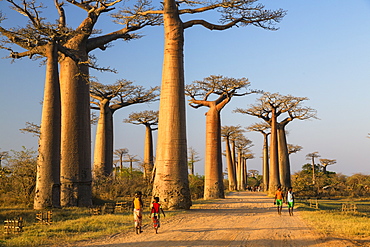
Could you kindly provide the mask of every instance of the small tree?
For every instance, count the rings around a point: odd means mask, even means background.
[[[96,134],[94,158],[94,175],[98,176],[102,175],[107,176],[112,175],[113,165],[113,114],[119,109],[135,104],[151,102],[158,100],[158,87],[154,87],[147,90],[140,86],[134,86],[132,81],[120,80],[112,85],[106,85],[95,82],[90,83],[90,94],[93,99],[91,108],[100,111],[99,119]]]
[[[144,146],[144,161],[143,159],[144,165],[144,177],[148,182],[151,181],[150,177],[153,171],[154,167],[153,143],[152,132],[158,129],[151,126],[158,126],[158,111],[141,111],[143,112],[131,113],[128,118],[123,121],[126,123],[130,123],[138,125],[144,125],[146,129],[145,139]]]
[[[312,183],[314,186],[316,182],[315,167],[315,158],[322,157],[318,154],[317,150],[316,152],[310,153],[306,155],[306,159],[309,160],[311,160],[312,172]]]
[[[114,152],[114,156],[115,154],[118,158],[119,166],[119,170],[122,171],[123,169],[124,155],[128,154],[129,150],[127,148],[124,148],[120,149],[116,149]]]
[[[338,162],[334,159],[321,159],[319,160],[323,168],[323,173],[326,174],[327,172],[327,166],[330,165],[336,164]]]
[[[138,162],[141,160],[136,158],[137,156],[138,155],[133,155],[127,154],[125,155],[126,159],[125,158],[124,162],[128,162],[129,164],[129,171],[131,178],[133,174],[133,164],[134,162]]]
[[[229,184],[229,191],[233,191],[237,189],[236,176],[236,163],[234,162],[235,158],[235,139],[234,137],[240,134],[244,130],[241,130],[241,126],[222,126],[221,129],[221,135],[224,139],[226,148],[225,156],[226,156],[227,167]]]
[[[264,140],[263,149],[263,158],[262,156],[263,162],[262,167],[263,173],[262,171],[263,177],[263,190],[266,191],[268,190],[269,178],[269,152],[268,137],[270,134],[270,127],[267,123],[261,122],[263,123],[257,123],[247,127],[247,130],[250,131],[260,132],[263,136]]]
[[[202,159],[198,156],[199,154],[199,153],[195,151],[195,149],[191,147],[189,147],[188,150],[188,166],[189,164],[190,175],[194,175],[194,163],[195,163],[201,160]]]
[[[241,134],[236,138],[235,145],[238,155],[237,154],[238,158],[236,169],[237,186],[237,190],[244,190],[246,187],[247,182],[246,177],[245,157],[249,157],[250,152],[249,148],[253,146],[252,141],[247,138]]]
[[[303,147],[298,145],[288,144],[288,153],[289,155],[292,154],[296,153],[302,150],[303,148]]]

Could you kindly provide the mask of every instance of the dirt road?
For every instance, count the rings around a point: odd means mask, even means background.
[[[154,246],[159,247],[174,246],[178,247],[183,246],[269,246],[277,247],[298,246],[312,246],[316,247],[333,246],[337,247],[352,246],[360,246],[348,240],[337,238],[327,238],[315,232],[306,225],[299,217],[299,211],[295,212],[294,216],[289,216],[286,207],[284,208],[281,216],[278,215],[272,199],[261,193],[245,192],[237,192],[229,194],[226,199],[220,200],[210,204],[197,205],[188,212],[175,216],[170,219],[162,218],[162,224],[158,234],[155,234],[151,226],[144,227],[144,232],[137,236],[133,231],[121,234],[102,240],[87,243],[80,243],[76,246],[87,246],[100,247],[102,246],[113,247],[125,246],[146,247]]]

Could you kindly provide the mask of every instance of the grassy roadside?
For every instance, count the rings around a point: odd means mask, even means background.
[[[342,213],[341,208],[343,203],[349,202],[347,198],[340,200],[319,200],[319,209],[311,208],[309,207],[309,203],[305,202],[296,203],[302,219],[319,232],[329,236],[339,236],[344,237],[358,241],[366,240],[370,240],[370,200],[351,201],[357,205],[358,211],[356,212]]]
[[[89,208],[79,208],[53,209],[53,223],[50,225],[41,225],[35,223],[35,216],[37,211],[32,209],[18,208],[0,208],[0,222],[4,222],[5,219],[12,219],[22,217],[24,222],[23,232],[19,234],[9,235],[5,235],[2,227],[0,231],[0,247],[28,247],[51,246],[66,244],[70,244],[77,241],[89,240],[96,239],[117,234],[125,231],[134,230],[133,216],[131,212],[99,215],[91,215]],[[200,208],[207,204],[211,203],[215,200],[204,200],[200,199],[193,201],[193,208]],[[151,220],[149,217],[149,209],[145,208],[143,218],[143,225],[151,226]],[[175,210],[173,211],[165,211],[166,218],[170,218],[177,214],[187,212],[183,210]]]
[[[35,217],[36,211],[29,209],[6,209],[2,208],[0,211],[0,220],[11,219],[15,217],[22,217],[25,223],[22,233],[9,236],[5,235],[1,228],[0,239],[0,247],[20,247],[55,246],[56,242],[58,245],[72,243],[78,241],[95,239],[116,234],[133,229],[133,217],[131,212],[114,214],[94,215],[90,215],[89,209],[83,208],[53,209],[53,223],[50,225],[41,225],[35,223]],[[152,224],[149,215],[148,210],[144,211],[143,224],[148,225]],[[183,211],[168,211],[165,216],[169,218]]]

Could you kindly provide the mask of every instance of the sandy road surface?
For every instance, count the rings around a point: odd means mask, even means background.
[[[310,229],[299,217],[299,212],[295,212],[295,216],[289,216],[286,207],[284,208],[281,216],[278,215],[273,203],[272,199],[261,193],[243,192],[237,192],[229,194],[226,199],[218,200],[211,204],[206,204],[200,205],[186,213],[175,216],[170,219],[162,218],[162,224],[159,230],[159,234],[155,234],[151,226],[144,227],[144,231],[141,235],[136,235],[133,230],[129,232],[123,233],[112,237],[91,242],[80,243],[74,246],[88,246],[99,247],[103,246],[112,247],[127,246],[144,247],[157,246],[155,247],[178,246],[271,246],[275,247],[302,246],[312,246],[316,247],[333,246],[337,247],[352,246],[361,246],[357,244],[345,239],[334,238],[328,239]]]

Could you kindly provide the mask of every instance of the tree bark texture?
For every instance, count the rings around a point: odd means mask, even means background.
[[[238,159],[237,164],[237,176],[236,174],[237,180],[237,190],[239,191],[243,190],[244,185],[243,184],[243,179],[244,181],[243,174],[243,164],[242,151],[240,148],[238,151],[238,156],[237,154]]]
[[[204,199],[225,198],[223,180],[222,163],[221,140],[221,124],[220,113],[217,109],[216,105],[211,106],[206,115],[206,144],[205,167],[205,176],[204,195]]]
[[[52,43],[46,46],[46,58],[47,56],[46,73],[42,114],[39,144],[39,154],[37,164],[37,169],[36,186],[34,202],[34,209],[43,209],[51,207],[60,207],[60,156],[61,126],[61,114],[60,89],[58,67],[58,52],[55,44]]]
[[[264,138],[263,153],[263,175],[264,191],[268,191],[269,179],[269,154],[268,147],[269,149],[268,142],[268,135],[266,134],[264,134]]]
[[[150,181],[150,179],[153,169],[154,166],[153,161],[153,145],[152,130],[149,124],[145,126],[146,130],[144,146],[144,178],[148,181]]]
[[[289,156],[286,137],[285,129],[285,125],[283,125],[279,124],[277,129],[278,133],[278,142],[279,162],[279,172],[280,182],[283,189],[287,189],[291,186],[290,165]]]
[[[158,130],[157,150],[156,161],[156,174],[153,189],[153,195],[160,197],[164,208],[175,209],[189,209],[191,205],[191,201],[188,177],[187,158],[186,124],[185,107],[183,45],[184,45],[183,28],[178,12],[175,0],[164,0],[164,7],[164,55],[161,90]]]
[[[236,189],[236,179],[233,162],[231,150],[230,145],[230,141],[228,137],[227,137],[225,141],[226,151],[226,159],[228,171],[229,187],[229,191],[235,191]]]
[[[95,147],[94,152],[94,177],[105,176],[112,175],[113,169],[113,111],[109,107],[109,99],[103,99],[100,103],[100,113],[96,131]]]
[[[73,206],[92,206],[92,196],[91,185],[92,181],[91,166],[91,141],[90,118],[90,104],[89,85],[87,79],[89,74],[87,66],[79,64],[66,56],[60,63],[61,100],[62,104],[62,125],[61,148],[61,205],[66,207]],[[80,61],[87,61],[87,53],[79,55]],[[87,50],[71,46],[71,49],[82,50]]]
[[[279,177],[278,156],[278,149],[277,128],[277,122],[276,109],[272,108],[271,125],[271,134],[270,139],[271,137],[270,146],[270,159],[269,180],[269,194],[275,194],[275,192],[277,188],[280,184]]]

